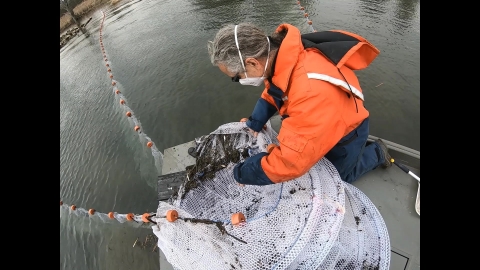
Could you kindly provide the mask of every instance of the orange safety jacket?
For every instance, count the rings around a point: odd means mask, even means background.
[[[265,88],[246,124],[255,131],[260,131],[266,122],[278,111],[283,118],[278,138],[280,145],[269,154],[261,153],[248,159],[235,173],[235,178],[239,183],[256,184],[267,184],[283,182],[299,177],[304,174],[323,157],[346,135],[362,123],[370,114],[363,105],[364,97],[358,79],[353,71],[366,68],[379,54],[379,50],[362,37],[349,32],[336,30],[310,33],[302,35],[297,28],[289,24],[281,24],[276,31],[288,31],[278,50],[274,64],[273,76],[265,81]]]

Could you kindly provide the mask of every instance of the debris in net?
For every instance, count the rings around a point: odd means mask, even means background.
[[[181,188],[174,196],[175,199],[181,194],[182,200],[189,191],[198,187],[201,181],[205,181],[212,180],[217,172],[227,167],[231,163],[237,163],[249,157],[248,152],[249,148],[236,148],[235,143],[242,134],[238,133],[233,134],[210,134],[202,137],[196,140],[197,144],[192,154],[197,157],[195,164],[186,167],[187,175],[184,183],[183,184],[183,191]]]
[[[222,235],[226,234],[229,236],[230,236],[236,240],[245,244],[247,244],[248,243],[243,240],[238,238],[233,235],[229,234],[226,230],[224,226],[223,222],[217,221],[219,222],[206,219],[187,218],[177,218],[183,220],[186,222],[198,223],[209,224],[215,224],[216,226],[220,231]]]

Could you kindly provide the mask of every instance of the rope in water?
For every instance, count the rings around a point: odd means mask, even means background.
[[[126,98],[119,89],[118,85],[118,81],[115,80],[112,73],[111,64],[108,58],[104,47],[103,40],[103,29],[105,18],[105,13],[102,11],[103,16],[100,27],[99,36],[100,45],[109,77],[111,80],[111,84],[113,87],[113,92],[118,98],[119,103],[125,111],[125,115],[129,118],[134,126],[134,131],[138,132],[140,138],[146,141],[146,146],[151,149],[153,155],[155,159],[156,163],[161,163],[157,166],[157,170],[161,173],[161,164],[163,160],[163,156],[162,152],[158,150],[155,144],[143,131],[139,121],[135,116],[132,109],[127,105],[128,103]]]
[[[303,16],[306,20],[305,22],[307,23],[311,32],[317,32],[312,25],[313,23],[310,19],[308,13],[306,11],[305,7],[301,5],[300,1],[296,1],[296,3],[299,8],[299,9],[303,15]]]
[[[92,208],[88,209],[80,208],[73,204],[72,205],[68,205],[60,201],[60,206],[69,209],[73,213],[79,216],[84,216],[88,217],[93,216],[97,216],[104,220],[110,219],[114,219],[121,223],[135,221],[135,222],[152,223],[157,223],[150,219],[156,214],[154,213],[145,213],[141,215],[130,213],[124,214],[120,214],[116,212],[110,212],[107,214],[99,212]]]
[[[118,100],[119,104],[124,108],[126,117],[132,120],[132,124],[134,124],[134,131],[138,132],[139,136],[143,139],[147,141],[146,146],[150,148],[157,164],[160,165],[157,169],[161,173],[161,165],[163,158],[163,154],[158,150],[153,142],[142,130],[140,123],[133,113],[133,111],[128,107],[126,98],[119,89],[117,81],[114,79],[111,68],[111,64],[108,59],[103,42],[103,35],[102,35],[105,18],[105,14],[102,10],[102,15],[103,15],[100,27],[99,36],[100,45],[109,77],[111,80],[111,84],[113,87],[113,91]],[[60,206],[64,208],[68,208],[70,212],[75,214],[78,216],[96,216],[105,221],[109,219],[114,219],[122,223],[129,221],[134,221],[138,223],[142,222],[145,223],[152,223],[157,224],[151,218],[157,214],[153,213],[145,213],[141,215],[137,215],[132,213],[122,214],[115,212],[110,212],[107,214],[98,212],[92,208],[87,210],[82,208],[78,208],[75,204],[68,205],[60,201]]]
[[[60,207],[69,209],[70,213],[75,214],[78,216],[91,217],[96,216],[105,221],[109,219],[112,220],[114,219],[121,223],[127,222],[148,223],[158,224],[153,220],[154,216],[157,220],[160,218],[164,218],[170,222],[174,222],[177,220],[181,220],[185,222],[208,224],[215,225],[219,229],[221,233],[232,237],[238,241],[245,243],[246,242],[228,233],[224,227],[225,223],[220,221],[214,221],[209,219],[187,218],[179,217],[177,210],[168,210],[164,216],[159,216],[155,217],[157,213],[147,212],[140,215],[132,213],[122,214],[115,212],[110,212],[107,214],[99,212],[92,208],[88,209],[80,208],[73,204],[72,205],[68,205],[60,201]],[[234,213],[231,217],[231,225],[239,225],[246,222],[245,216],[241,213]]]

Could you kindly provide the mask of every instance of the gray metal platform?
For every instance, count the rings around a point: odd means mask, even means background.
[[[377,169],[368,173],[352,184],[358,188],[366,194],[375,205],[381,214],[387,226],[391,244],[391,257],[390,270],[415,270],[420,269],[420,217],[415,210],[416,197],[419,190],[419,182],[395,166],[387,169]],[[165,150],[162,171],[164,175],[184,171],[186,167],[195,163],[195,159],[188,154],[188,148],[194,146],[194,140]],[[420,177],[420,152],[383,139],[389,149],[390,155],[396,160],[407,166],[414,173]],[[163,178],[159,175],[159,200],[167,198],[178,185],[175,181],[168,183],[160,180]],[[164,254],[160,251],[160,270],[169,270],[174,268],[166,260]],[[281,123],[278,115],[271,118],[272,127],[278,132]],[[375,140],[376,136],[369,136],[369,140]]]

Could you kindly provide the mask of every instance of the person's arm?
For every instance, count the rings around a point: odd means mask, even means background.
[[[329,83],[315,80],[310,82],[310,89],[299,98],[292,98],[289,107],[289,117],[283,120],[278,138],[280,145],[274,148],[270,154],[260,153],[247,159],[245,163],[237,164],[234,170],[235,179],[241,184],[262,185],[284,182],[302,176],[320,159],[344,136],[345,124],[342,117],[342,112],[345,100],[345,93]]]
[[[263,127],[272,116],[277,112],[277,108],[273,105],[274,103],[273,99],[267,92],[269,88],[265,88],[261,96],[258,100],[255,106],[251,115],[246,122],[246,125],[251,129],[256,132],[260,132]]]

